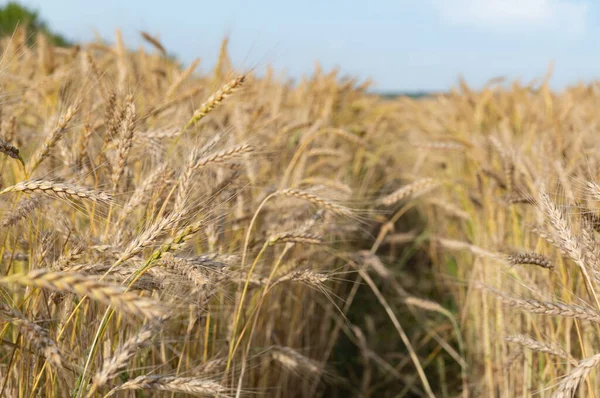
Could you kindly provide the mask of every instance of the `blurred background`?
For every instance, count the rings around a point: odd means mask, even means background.
[[[482,87],[490,78],[504,77],[509,81],[518,79],[525,83],[544,76],[552,62],[554,66],[551,88],[560,90],[569,85],[595,78],[600,55],[596,38],[600,30],[600,4],[589,0],[458,0],[332,1],[283,2],[274,0],[235,0],[215,2],[174,0],[170,1],[120,0],[89,1],[67,0],[24,0],[18,3],[38,12],[40,19],[68,41],[88,41],[100,37],[111,42],[116,28],[121,29],[126,43],[143,46],[139,32],[144,31],[156,36],[176,58],[187,64],[197,57],[202,58],[201,69],[209,70],[217,60],[221,38],[230,37],[229,50],[235,66],[260,71],[269,63],[293,79],[311,73],[317,60],[327,70],[339,65],[342,73],[374,80],[373,90],[388,94],[415,94],[445,91],[455,84],[461,74],[473,88]],[[11,24],[4,20],[4,33],[12,31]]]

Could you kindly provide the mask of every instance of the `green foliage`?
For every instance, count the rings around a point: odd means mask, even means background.
[[[0,9],[0,36],[9,36],[13,34],[17,26],[26,27],[28,34],[28,43],[32,45],[37,33],[42,33],[47,36],[52,44],[60,46],[66,46],[70,45],[69,41],[59,34],[52,32],[44,21],[40,19],[37,11],[29,9],[15,2],[10,2]]]

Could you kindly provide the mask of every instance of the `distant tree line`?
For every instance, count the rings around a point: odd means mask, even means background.
[[[18,25],[27,29],[28,35],[28,43],[32,45],[38,32],[44,34],[52,44],[59,46],[69,46],[71,43],[63,36],[50,30],[45,21],[40,18],[38,12],[21,5],[19,3],[11,1],[4,6],[0,8],[0,37],[11,36],[14,32]]]
[[[399,97],[403,97],[405,96],[410,98],[417,99],[428,97],[436,93],[432,92],[426,91],[416,91],[408,92],[398,91],[396,92],[381,92],[379,93],[381,97],[388,99],[394,99]]]

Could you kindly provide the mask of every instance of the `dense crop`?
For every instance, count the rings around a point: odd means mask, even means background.
[[[175,392],[222,397],[235,395],[306,396],[341,390],[343,394],[372,391],[431,391],[419,357],[393,310],[367,271],[373,266],[396,287],[395,278],[374,253],[381,242],[368,251],[377,223],[400,198],[397,193],[377,201],[400,185],[392,173],[394,154],[378,150],[376,137],[396,124],[387,104],[353,80],[319,72],[296,85],[277,78],[271,70],[262,78],[231,69],[225,45],[215,70],[197,74],[198,61],[183,69],[168,57],[160,42],[144,33],[154,49],[129,51],[118,36],[114,46],[97,43],[69,48],[52,47],[41,34],[30,48],[21,29],[14,36],[2,42],[0,159],[1,253],[1,392],[10,396],[83,396],[128,395],[144,389],[154,394]],[[365,280],[385,309],[385,324],[392,322],[410,353],[409,360],[378,357],[369,347],[364,333],[346,318]],[[359,343],[364,365],[334,361],[342,337]],[[348,372],[371,362],[369,351],[383,367],[382,384]],[[400,382],[392,360],[420,374]]]
[[[500,392],[505,396],[593,394],[600,386],[594,371],[600,360],[598,346],[600,263],[598,201],[600,197],[597,127],[598,86],[576,86],[558,95],[550,90],[546,81],[507,88],[493,82],[478,92],[462,84],[451,93],[420,99],[385,99],[367,92],[368,84],[319,70],[293,85],[269,68],[265,76],[233,70],[225,41],[215,69],[199,72],[200,60],[184,68],[172,60],[160,42],[144,32],[152,51],[126,49],[118,33],[116,44],[93,43],[69,48],[52,47],[41,34],[30,48],[21,29],[2,43],[0,125],[0,271],[0,390],[8,396],[94,396],[185,393],[200,396],[487,396]]]

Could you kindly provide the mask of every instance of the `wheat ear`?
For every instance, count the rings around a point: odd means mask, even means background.
[[[108,203],[111,201],[111,196],[103,192],[97,191],[84,187],[79,186],[72,184],[41,180],[27,180],[8,187],[0,191],[0,195],[12,192],[37,193],[43,193],[49,196],[57,197],[61,199],[78,199],[89,200],[93,202]]]
[[[81,296],[87,296],[94,300],[113,307],[124,312],[137,316],[153,320],[157,320],[166,314],[166,308],[160,303],[155,300],[140,297],[132,292],[128,292],[123,286],[105,283],[95,278],[74,273],[56,272],[49,272],[44,269],[15,274],[0,278],[0,284],[10,285],[14,284],[48,289],[63,292],[69,292]]]
[[[28,342],[30,342],[36,350],[42,354],[54,367],[62,367],[63,356],[58,347],[56,341],[49,337],[48,332],[40,326],[26,318],[23,314],[3,303],[0,303],[0,316],[16,326],[23,334]]]
[[[181,393],[192,394],[199,396],[220,397],[229,397],[227,388],[215,381],[201,378],[187,377],[178,377],[158,375],[151,376],[140,376],[121,385],[112,390],[107,396],[113,396],[117,391],[128,390],[156,390]]]
[[[113,356],[105,360],[100,371],[96,373],[93,383],[88,393],[88,397],[91,397],[96,390],[106,385],[111,380],[117,377],[126,367],[129,361],[135,356],[139,349],[146,345],[155,334],[155,328],[151,325],[146,325],[135,335],[128,340],[121,346],[116,351]]]
[[[574,397],[580,383],[585,379],[592,369],[596,367],[600,362],[600,353],[579,362],[572,372],[567,375],[558,385],[558,387],[551,397],[554,398],[570,398]]]
[[[181,135],[192,125],[198,122],[207,115],[214,109],[220,105],[226,98],[232,94],[244,83],[246,76],[242,75],[231,80],[225,84],[210,96],[194,113],[192,117],[181,131]]]

